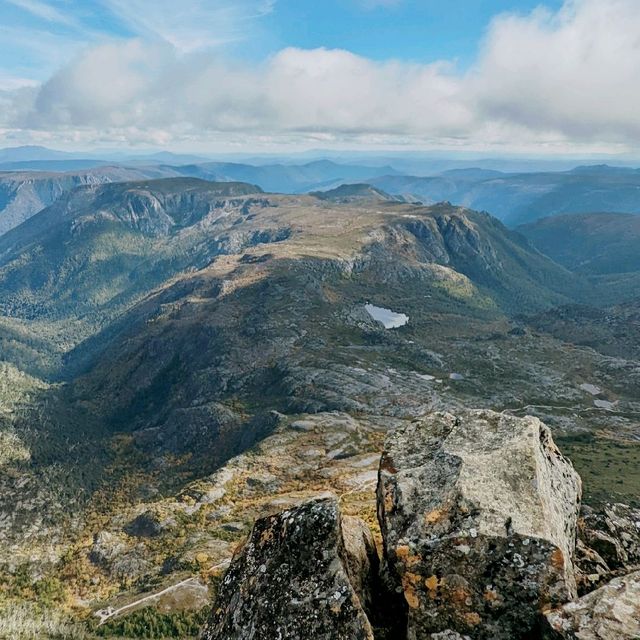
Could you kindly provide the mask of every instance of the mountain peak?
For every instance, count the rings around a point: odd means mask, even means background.
[[[360,200],[370,200],[386,202],[404,202],[403,198],[399,196],[393,196],[378,188],[366,183],[357,183],[353,184],[343,184],[336,188],[325,191],[317,191],[310,194],[322,200],[327,200],[345,203]]]

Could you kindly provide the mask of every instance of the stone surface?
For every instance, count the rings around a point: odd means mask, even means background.
[[[568,602],[576,593],[572,561],[581,490],[580,478],[556,447],[547,428],[537,418],[518,418],[487,411],[470,411],[456,416],[439,412],[400,428],[388,438],[381,464],[378,488],[378,510],[385,546],[385,556],[389,571],[401,584],[408,607],[408,637],[412,640],[431,638],[436,634],[456,632],[473,639],[514,640],[534,637],[542,621],[541,611]]]
[[[632,568],[640,566],[640,509],[635,509],[623,504],[607,504],[600,510],[585,509],[585,513],[579,528],[579,534],[586,544],[599,553],[612,570],[621,569],[628,571]]]
[[[579,521],[576,560],[576,572],[579,594],[583,595],[605,584],[613,578],[630,573],[640,568],[640,510],[620,503],[604,505],[596,510],[587,506],[583,507],[583,514]]]
[[[640,636],[640,572],[636,572],[617,579],[581,598],[547,614],[547,619],[551,627],[546,636],[551,640],[637,640]]]
[[[583,595],[592,591],[606,582],[611,576],[611,570],[600,554],[593,549],[586,545],[582,539],[577,538],[574,561],[578,594]]]
[[[363,523],[348,519],[343,530],[337,499],[331,496],[312,500],[278,514],[258,520],[247,543],[237,554],[223,581],[211,618],[203,633],[203,640],[295,640],[373,640],[373,633],[360,597],[366,602],[370,588],[366,585],[373,580],[371,560],[374,556],[370,534]]]

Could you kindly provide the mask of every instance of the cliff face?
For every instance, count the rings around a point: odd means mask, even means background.
[[[38,212],[52,204],[62,196],[79,186],[100,184],[130,180],[142,179],[146,177],[145,171],[120,167],[103,167],[84,171],[63,173],[31,172],[0,172],[0,235],[16,227]]]
[[[584,540],[579,560],[575,553],[577,524],[580,508],[581,480],[569,461],[558,451],[546,426],[534,418],[516,418],[488,411],[465,411],[455,414],[437,413],[399,428],[388,437],[380,465],[378,481],[378,515],[384,548],[380,570],[364,523],[358,522],[348,551],[336,498],[321,498],[258,521],[247,543],[236,555],[227,574],[203,637],[207,640],[258,640],[312,638],[393,638],[415,640],[539,640],[573,638],[630,640],[638,637],[638,573],[623,576],[577,600],[575,575],[584,572]],[[607,517],[610,527],[623,527],[619,532],[628,549],[634,549],[626,511],[617,506]],[[591,517],[591,539],[605,540],[604,524]]]

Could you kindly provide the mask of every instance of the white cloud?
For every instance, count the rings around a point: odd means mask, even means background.
[[[398,61],[378,62],[341,50],[287,48],[261,63],[248,64],[226,58],[195,31],[191,20],[165,21],[162,0],[147,22],[150,32],[128,41],[102,44],[85,51],[38,88],[20,91],[18,109],[6,95],[0,98],[0,128],[15,132],[42,132],[91,141],[108,139],[163,144],[197,140],[252,145],[264,140],[333,142],[340,141],[512,149],[566,149],[587,144],[600,150],[640,147],[640,14],[636,0],[568,0],[558,13],[538,10],[527,16],[504,15],[493,21],[473,69],[461,75],[449,63],[413,64]],[[258,11],[269,11],[272,2],[242,2],[242,12],[228,18],[234,26],[230,34],[241,32],[239,25]],[[130,6],[132,25],[142,0],[105,0],[124,17]],[[209,14],[210,20],[224,20],[223,4]]]
[[[472,116],[460,96],[460,84],[443,65],[410,65],[392,62],[378,63],[342,50],[314,50],[286,49],[255,68],[210,55],[179,56],[171,46],[134,40],[124,43],[107,44],[91,49],[51,78],[39,91],[32,108],[17,125],[25,128],[72,127],[96,129],[108,127],[129,127],[189,131],[249,131],[255,134],[311,134],[327,132],[340,135],[413,133],[437,136],[457,136],[468,130]]]
[[[637,0],[569,0],[557,14],[539,10],[527,17],[508,16],[497,19],[489,32],[481,58],[469,87],[479,100],[479,108],[487,117],[539,131],[556,131],[570,138],[583,139],[631,139],[640,143],[640,14]]]

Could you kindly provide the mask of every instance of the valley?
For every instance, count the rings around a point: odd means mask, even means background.
[[[0,518],[2,590],[0,620],[22,610],[25,620],[12,619],[12,626],[56,623],[61,638],[128,637],[185,637],[199,630],[223,570],[256,518],[327,490],[335,491],[346,514],[361,516],[376,529],[375,488],[382,442],[388,432],[434,411],[485,408],[517,416],[531,414],[544,419],[585,480],[586,502],[621,501],[637,505],[640,492],[640,357],[637,352],[637,304],[633,279],[616,278],[617,287],[546,256],[491,215],[443,203],[426,206],[358,186],[325,196],[271,194],[252,184],[175,177],[80,186],[0,237],[0,321],[3,376],[0,385]],[[119,617],[94,615],[109,608],[128,612]],[[393,314],[389,323],[376,319],[376,308]]]

